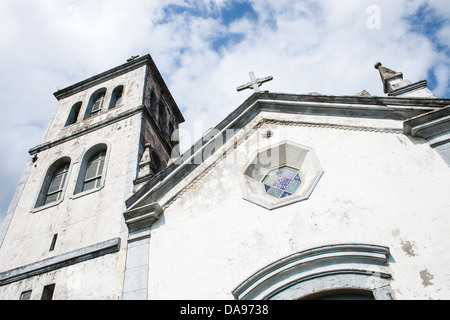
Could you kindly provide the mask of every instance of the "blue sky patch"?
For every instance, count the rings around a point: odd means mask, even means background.
[[[168,5],[163,9],[164,15],[162,22],[165,23],[169,21],[171,16],[181,15],[185,15],[204,18],[208,18],[209,17],[209,13],[207,9],[202,9],[195,5],[188,6],[176,5],[170,4],[172,5]]]
[[[445,17],[427,3],[425,3],[419,7],[417,11],[412,14],[405,17],[406,22],[408,22],[410,31],[424,36],[430,40],[436,52],[445,52],[446,55],[450,55],[450,47],[448,43],[443,42],[443,39],[438,36],[441,29],[446,27],[446,25],[449,21],[449,19]],[[432,91],[439,85],[433,68],[428,71],[427,78],[427,86]]]
[[[252,21],[256,21],[258,19],[258,15],[249,2],[245,1],[234,1],[222,8],[215,8],[215,10],[210,10],[209,8],[193,4],[194,5],[178,5],[172,4],[165,6],[163,10],[164,14],[162,21],[164,23],[170,21],[170,16],[181,15],[187,15],[192,17],[209,18],[220,20],[221,23],[227,26],[236,20],[243,18],[246,18]]]
[[[406,21],[410,24],[409,31],[423,35],[430,39],[435,47],[439,51],[449,51],[448,43],[442,43],[438,36],[438,32],[445,26],[445,22],[449,20],[439,14],[435,9],[431,7],[427,4],[424,4],[413,14],[406,17]]]
[[[436,75],[435,77],[434,69],[430,69],[427,75],[427,87],[432,91],[436,88],[438,83],[437,82]]]
[[[438,14],[435,9],[431,7],[427,4],[423,4],[425,5],[420,6],[418,10],[412,15],[407,16],[406,19],[411,25],[410,29],[414,32],[429,36],[434,36],[441,28],[445,19]]]
[[[173,17],[178,16],[186,16],[204,19],[213,19],[219,22],[223,25],[227,27],[232,23],[237,20],[245,18],[251,21],[258,21],[258,15],[249,2],[245,1],[234,1],[221,8],[209,8],[195,4],[185,5],[177,5],[171,4],[163,8],[164,15],[160,22],[165,23],[170,23]],[[246,37],[244,33],[234,33],[222,32],[224,33],[219,33],[209,40],[209,44],[214,51],[218,52],[227,47],[238,44]]]
[[[224,48],[235,45],[242,41],[245,37],[245,35],[244,34],[236,33],[229,33],[225,34],[219,35],[218,36],[211,40],[211,47],[217,52]]]
[[[245,1],[240,1],[236,2],[232,2],[221,10],[221,19],[224,24],[228,25],[234,21],[245,17],[246,18],[252,21],[256,21],[258,18],[258,14],[254,10],[250,3]]]

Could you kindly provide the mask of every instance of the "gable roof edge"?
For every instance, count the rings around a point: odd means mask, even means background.
[[[260,110],[253,115],[250,120],[261,111],[276,111],[293,112],[288,107],[301,108],[303,112],[325,115],[324,111],[337,113],[342,112],[348,115],[349,111],[361,116],[384,118],[388,115],[397,120],[404,121],[412,117],[438,109],[450,103],[450,99],[409,99],[384,97],[322,96],[288,95],[262,92],[253,94],[214,128],[218,131],[215,136],[206,141],[201,138],[161,173],[148,182],[139,190],[126,200],[126,206],[128,211],[137,206],[153,192],[167,184],[178,175],[181,179],[186,175],[186,171],[192,172],[197,166],[191,162],[197,156],[220,135],[244,118],[257,106],[261,106]],[[288,110],[281,110],[284,106]],[[201,160],[201,164],[207,159]],[[193,166],[188,168],[189,164]]]

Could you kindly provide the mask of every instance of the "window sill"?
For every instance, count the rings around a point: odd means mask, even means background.
[[[103,187],[103,185],[102,185],[99,187],[95,188],[85,191],[80,192],[75,194],[71,196],[71,199],[76,199],[82,197],[86,195],[100,191]]]
[[[37,207],[31,210],[31,213],[35,213],[58,205],[63,201],[63,198],[59,200],[48,204]]]

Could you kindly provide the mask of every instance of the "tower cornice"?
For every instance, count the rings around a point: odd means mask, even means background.
[[[146,55],[132,60],[130,60],[123,64],[82,81],[53,93],[58,101],[77,93],[85,90],[121,75],[144,66],[150,68],[151,72],[156,79],[158,81],[166,96],[166,100],[176,116],[179,123],[185,122],[185,120],[170,92],[163,78],[150,55]]]
[[[54,93],[54,95],[58,101],[74,94],[82,91],[113,78],[117,77],[119,75],[124,74],[133,70],[149,64],[153,63],[149,54],[140,58],[131,61],[106,71],[91,77],[87,79],[60,90]]]
[[[40,144],[32,148],[28,151],[30,155],[34,155],[42,151],[74,139],[78,138],[83,135],[87,134],[105,127],[113,123],[118,122],[142,112],[145,112],[146,109],[144,105],[141,105],[126,111],[112,118],[108,118],[102,121],[90,126],[88,126],[80,130],[76,131],[64,136],[57,138],[57,139]]]

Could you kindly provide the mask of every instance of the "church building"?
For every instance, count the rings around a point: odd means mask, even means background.
[[[163,299],[218,300],[371,299],[389,300],[450,298],[450,217],[450,99],[438,98],[428,89],[426,80],[414,82],[404,79],[403,74],[376,63],[373,81],[380,81],[386,96],[372,96],[365,90],[352,96],[273,93],[260,88],[270,77],[257,79],[252,72],[249,83],[237,88],[254,90],[253,94],[187,150],[180,154],[178,128],[185,120],[150,55],[131,58],[121,65],[56,92],[57,105],[41,143],[29,150],[30,156],[0,229],[0,300],[159,300]]]

